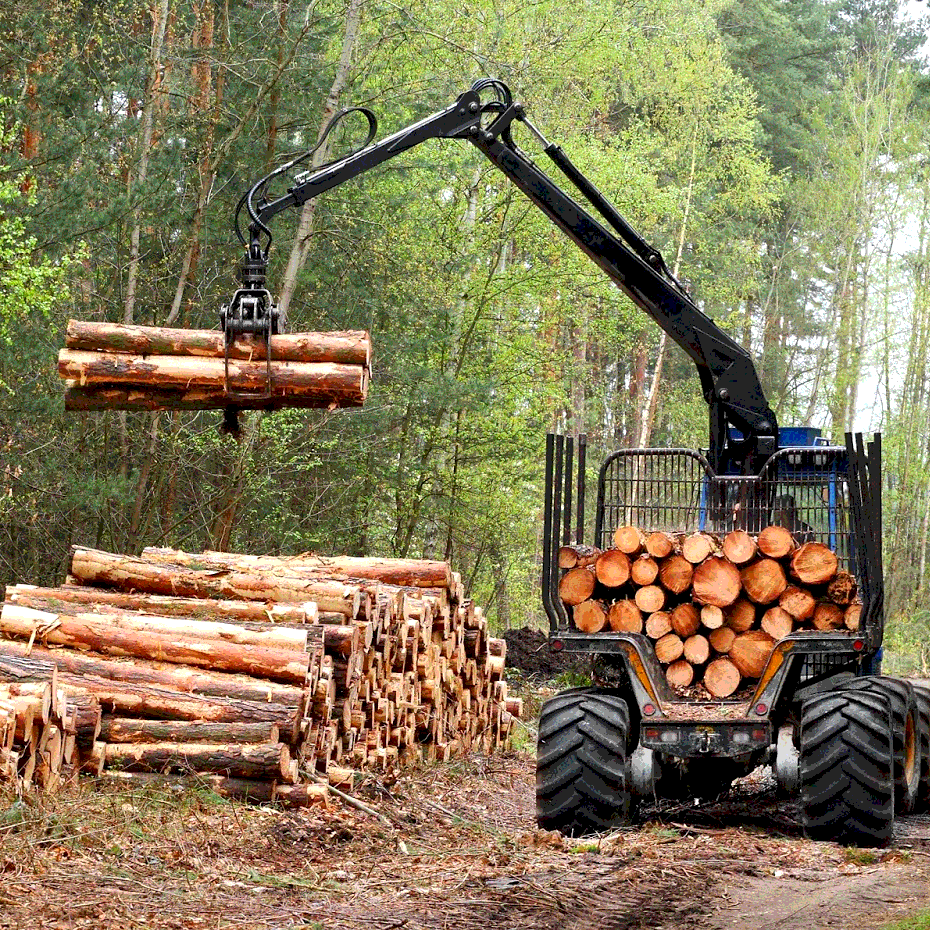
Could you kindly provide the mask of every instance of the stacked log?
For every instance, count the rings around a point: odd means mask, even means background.
[[[701,532],[690,534],[645,534],[635,527],[619,527],[614,534],[615,547],[601,552],[581,547],[574,561],[568,545],[559,552],[559,564],[565,568],[558,587],[562,600],[571,610],[575,627],[586,633],[607,632],[642,633],[650,639],[670,685],[681,695],[691,695],[696,684],[713,698],[728,698],[760,677],[777,642],[798,630],[851,632],[858,629],[860,610],[855,577],[840,569],[837,554],[818,541],[799,545],[788,529],[771,525],[756,536],[737,529],[724,536]]]
[[[351,769],[389,770],[416,759],[445,761],[471,751],[492,752],[506,745],[522,702],[509,697],[503,676],[506,644],[491,637],[481,609],[463,597],[461,581],[446,562],[336,558],[307,555],[285,558],[148,549],[137,558],[75,547],[67,583],[61,587],[9,586],[0,618],[0,676],[53,680],[68,688],[82,689],[104,709],[83,767],[121,773],[123,779],[165,773],[174,778],[202,777],[216,790],[232,796],[306,804],[325,796],[318,781],[351,782]]]
[[[48,791],[54,790],[69,776],[92,759],[94,744],[101,727],[101,708],[94,696],[84,689],[70,687],[58,681],[54,669],[10,669],[0,660],[0,781],[16,781],[21,787],[36,786]]]
[[[66,330],[66,347],[59,353],[58,374],[66,383],[66,410],[126,409],[131,410],[177,410],[223,408],[233,403],[237,408],[280,409],[284,407],[327,408],[362,406],[369,382],[371,346],[366,331],[273,335],[267,345],[261,338],[241,337],[226,348],[221,332],[71,321]]]

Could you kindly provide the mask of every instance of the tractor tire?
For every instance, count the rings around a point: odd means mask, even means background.
[[[917,812],[925,812],[930,811],[930,686],[916,683],[912,683],[915,699],[917,704],[920,729],[921,753],[921,765],[920,788],[918,793]]]
[[[894,754],[895,804],[897,814],[909,814],[914,812],[918,805],[921,770],[921,754],[919,713],[912,685],[905,680],[884,676],[865,676],[848,681],[839,686],[838,690],[854,690],[862,692],[884,694],[888,699],[891,711]]]
[[[559,831],[572,836],[603,832],[628,823],[630,818],[631,796],[627,778],[627,758],[629,735],[629,710],[625,700],[612,692],[595,687],[565,691],[544,702],[540,715],[536,778],[537,822],[540,828]]]
[[[806,832],[813,837],[862,846],[880,846],[891,840],[894,817],[893,747],[889,699],[882,693],[857,690],[840,690],[813,697],[804,703],[801,714],[799,769],[802,807]]]

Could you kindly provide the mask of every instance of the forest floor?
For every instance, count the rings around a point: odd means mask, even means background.
[[[930,817],[901,819],[889,848],[867,851],[804,839],[795,807],[776,798],[766,777],[753,776],[723,800],[698,806],[667,805],[646,811],[638,825],[599,838],[572,840],[534,828],[534,761],[528,752],[513,753],[409,771],[391,783],[371,779],[357,793],[384,818],[380,820],[335,800],[329,807],[297,811],[250,807],[203,792],[151,786],[134,790],[104,782],[85,781],[37,804],[0,794],[0,928],[217,928],[332,928],[336,930],[435,930],[478,926],[484,930],[608,930],[703,928],[710,930],[882,930],[918,913],[925,916],[900,927],[930,928]]]

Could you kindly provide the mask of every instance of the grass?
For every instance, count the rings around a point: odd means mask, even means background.
[[[879,861],[878,856],[874,851],[852,847],[844,850],[844,858],[847,863],[863,866],[869,865],[873,865]]]
[[[884,930],[930,930],[930,911],[924,911],[924,912],[913,915],[886,925]]]

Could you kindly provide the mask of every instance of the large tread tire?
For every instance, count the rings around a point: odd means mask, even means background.
[[[888,699],[891,712],[894,754],[895,801],[897,814],[909,814],[914,812],[918,805],[921,771],[919,729],[919,713],[912,685],[905,680],[883,676],[865,676],[848,681],[839,686],[839,690],[854,690],[866,693],[884,694]]]
[[[917,704],[920,729],[921,751],[921,765],[920,786],[916,811],[921,812],[930,811],[930,686],[912,682],[915,698]]]
[[[802,707],[800,734],[800,771],[801,801],[806,832],[813,837],[863,846],[880,846],[891,840],[894,817],[893,753],[889,701],[885,694],[854,690],[839,690],[810,698]]]
[[[629,711],[626,701],[614,693],[602,689],[588,688],[562,692],[544,703],[540,715],[536,778],[537,822],[540,828],[557,830],[567,835],[576,836],[607,831],[629,823],[631,802],[627,776],[627,759],[629,736]]]

